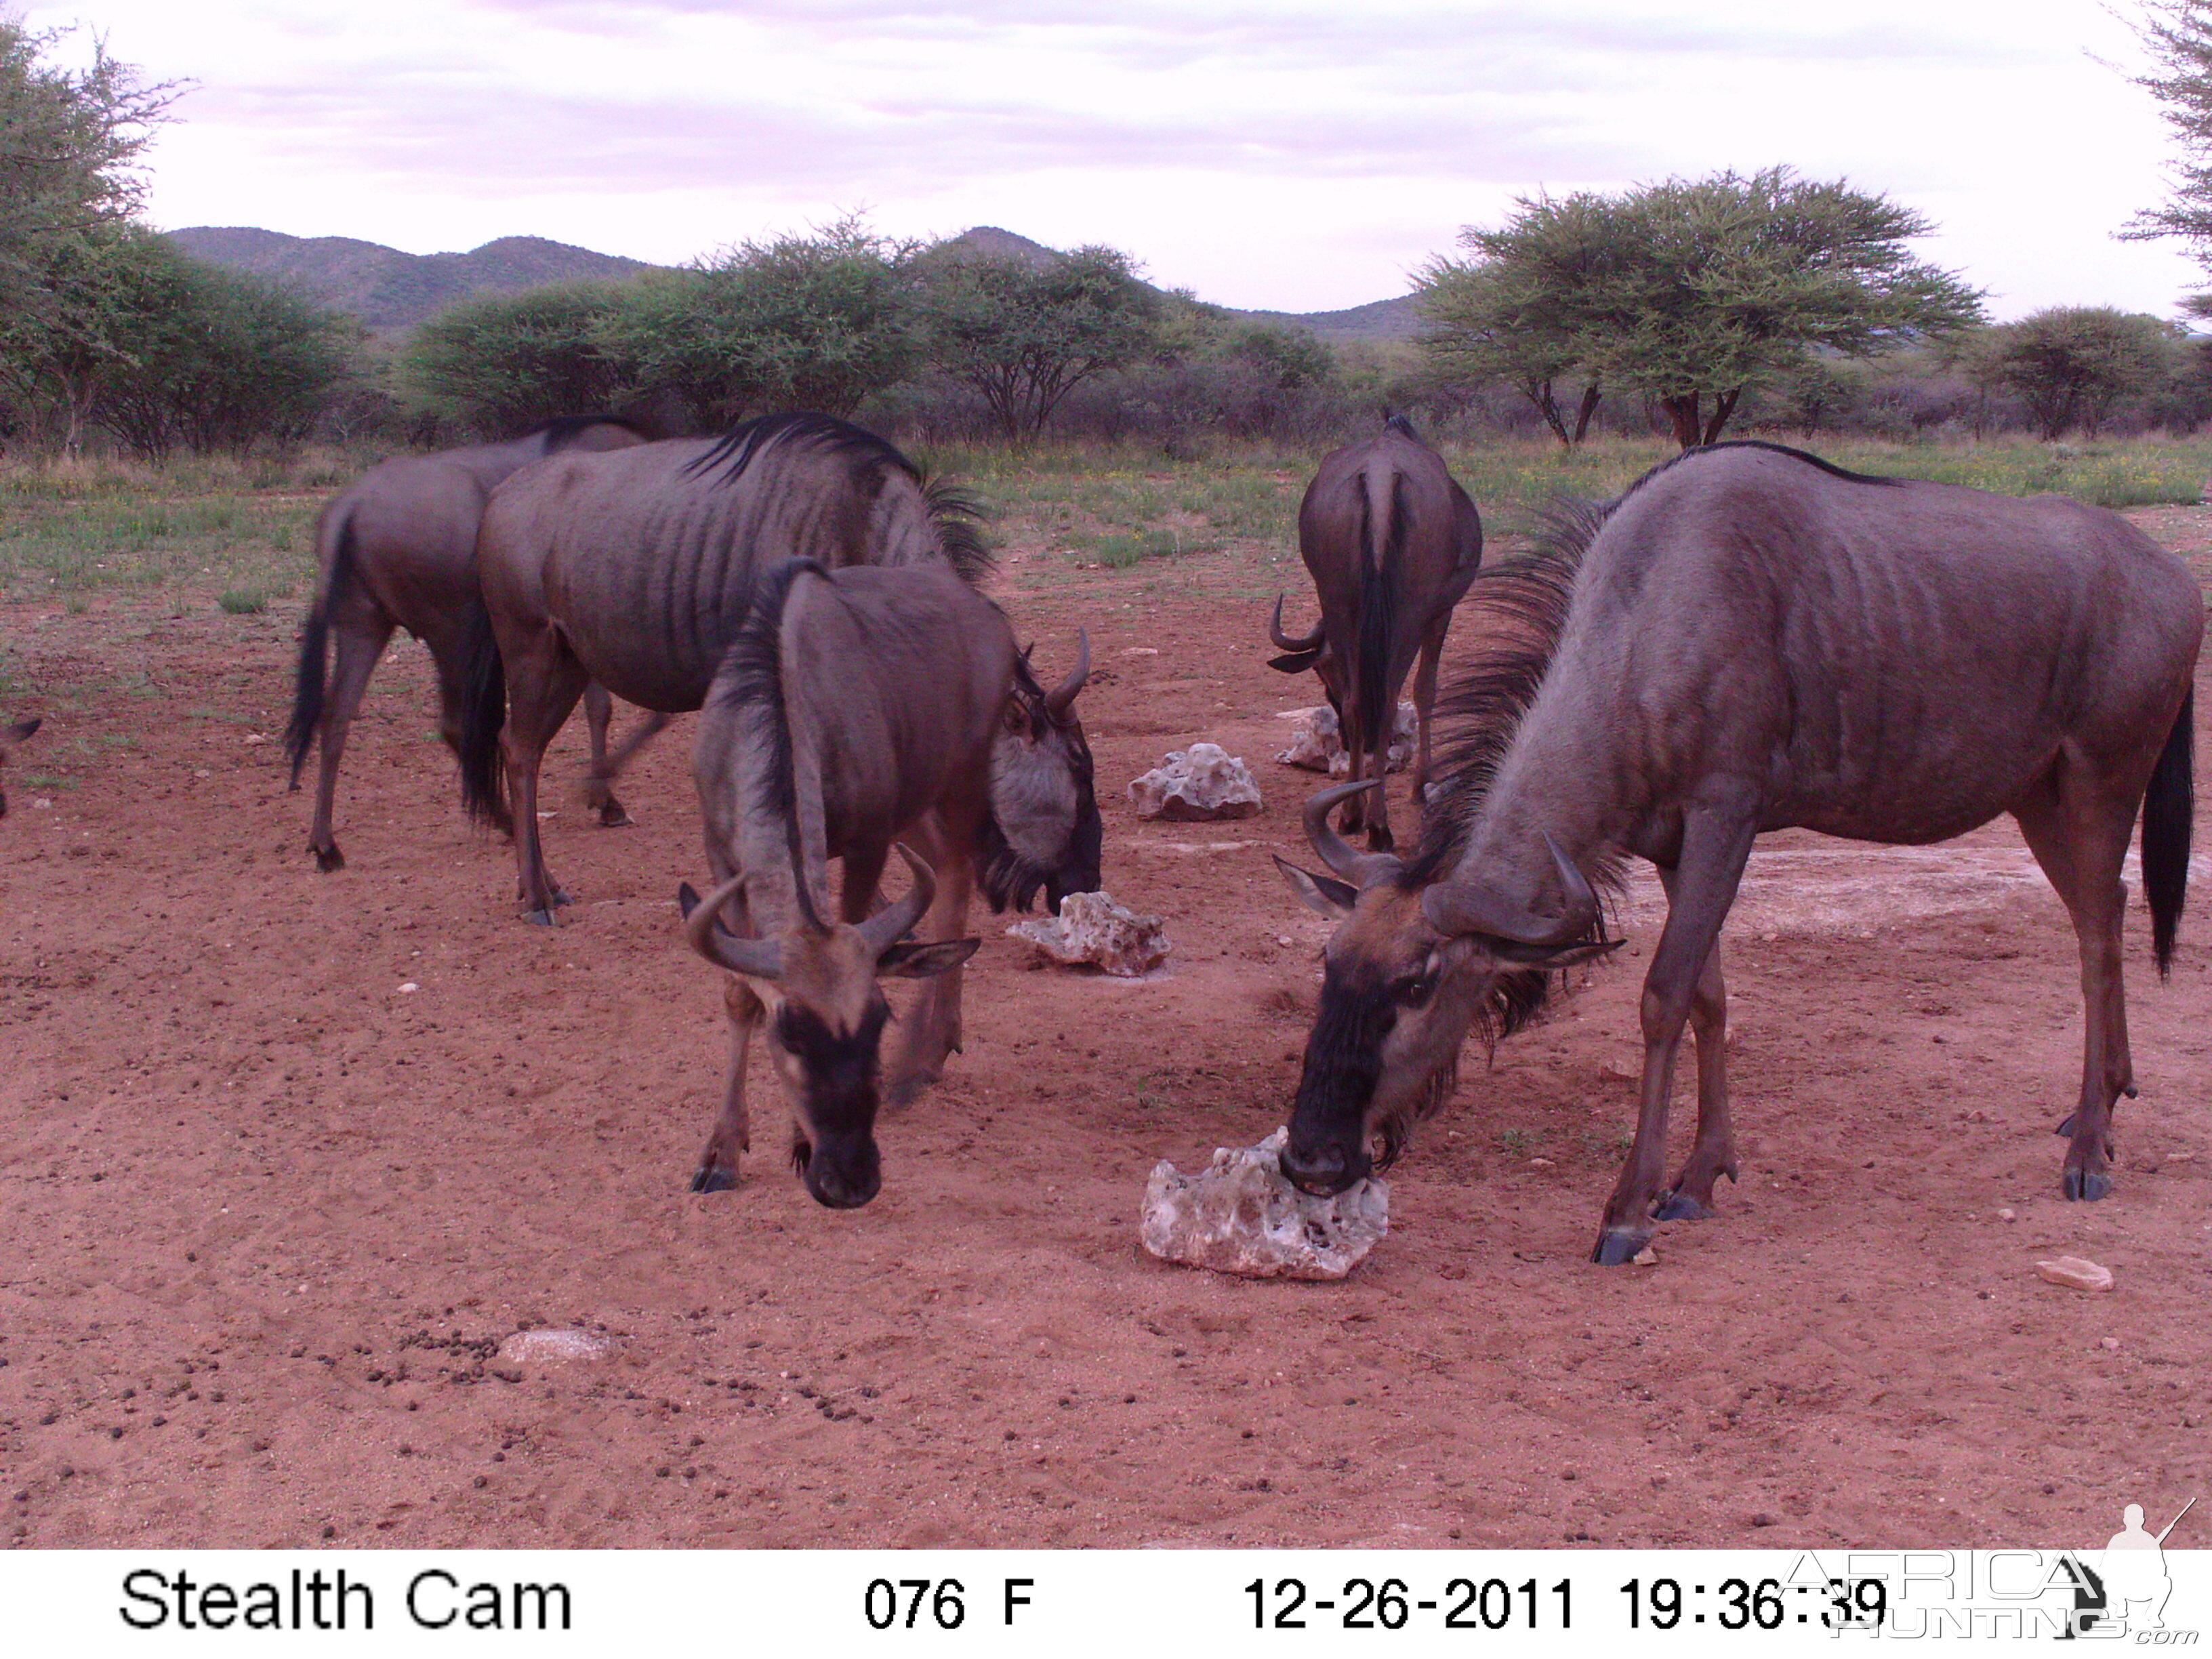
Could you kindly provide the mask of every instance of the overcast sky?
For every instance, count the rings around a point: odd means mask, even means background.
[[[993,223],[1058,247],[1103,241],[1133,254],[1153,280],[1237,307],[1311,312],[1391,297],[1466,224],[1500,222],[1516,197],[1780,164],[1897,197],[1940,227],[1921,251],[1986,289],[1999,319],[2058,303],[2110,303],[2162,314],[2208,278],[2172,244],[2118,243],[2111,233],[2163,195],[2172,149],[2154,104],[2126,77],[2142,64],[2123,0],[1839,0],[1799,9],[1765,0],[1505,0],[1489,4],[1407,0],[388,0],[340,5],[265,0],[106,0],[20,8],[34,27],[82,21],[151,77],[192,82],[150,158],[157,225],[252,225],[304,236],[345,234],[424,253],[529,234],[665,264],[860,209],[884,232],[929,237]]]

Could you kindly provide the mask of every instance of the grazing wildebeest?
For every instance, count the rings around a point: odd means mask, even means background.
[[[790,556],[809,557],[829,569],[857,565],[948,567],[971,580],[986,568],[972,507],[957,489],[924,481],[915,465],[884,440],[831,417],[802,414],[761,417],[716,440],[679,440],[604,454],[562,456],[514,475],[492,495],[479,538],[480,576],[489,613],[477,643],[461,744],[464,797],[482,818],[512,810],[520,897],[532,920],[550,925],[562,893],[544,866],[535,808],[538,763],[588,680],[648,709],[671,714],[699,708],[749,606],[757,574]],[[1024,669],[1017,677],[1031,745],[1049,750],[1089,803],[1091,761],[1073,705],[1088,668],[1087,641],[1081,666],[1049,696]],[[1097,887],[1101,830],[1095,805],[1074,818],[1065,853],[1046,860],[1048,900]],[[1024,908],[1036,882],[1018,896]]]
[[[1284,652],[1270,665],[1290,673],[1314,668],[1336,714],[1350,763],[1349,780],[1382,779],[1401,690],[1419,653],[1414,697],[1419,725],[1419,755],[1411,781],[1417,804],[1425,794],[1431,763],[1430,729],[1438,663],[1452,612],[1478,571],[1483,541],[1479,516],[1472,501],[1403,417],[1392,416],[1380,435],[1326,456],[1303,497],[1298,519],[1300,553],[1314,582],[1322,617],[1310,634],[1296,639],[1284,632],[1280,595],[1270,625],[1270,637]],[[1344,827],[1355,830],[1365,818],[1370,849],[1388,852],[1394,845],[1383,789],[1347,797]]]
[[[2056,496],[2013,500],[1950,485],[1861,477],[1778,446],[1741,442],[1692,450],[1648,474],[1608,507],[1562,521],[1550,550],[1477,585],[1477,602],[1520,630],[1454,694],[1474,730],[1411,861],[1352,852],[1309,816],[1332,879],[1285,869],[1306,903],[1346,920],[1334,938],[1282,1168],[1302,1188],[1337,1192],[1368,1171],[1370,1132],[1386,1140],[1425,1104],[1506,965],[1557,966],[1603,950],[1596,892],[1627,853],[1656,866],[1669,910],[1642,991],[1644,1063],[1638,1131],[1593,1254],[1607,1265],[1634,1257],[1658,1220],[1705,1215],[1718,1175],[1736,1176],[1725,1083],[1725,994],[1717,939],[1757,833],[1793,826],[1893,845],[1939,842],[2009,812],[2069,913],[2079,940],[2086,1018],[2084,1066],[2061,1182],[2067,1198],[2097,1199],[2109,1191],[2115,1097],[2135,1093],[2121,981],[2122,860],[2139,805],[2154,959],[2167,970],[2186,881],[2193,790],[2191,677],[2204,629],[2204,600],[2184,564],[2114,514]],[[1700,1109],[1693,1149],[1671,1186],[1660,1187],[1670,1081],[1685,1022],[1695,1031]]]
[[[332,824],[336,783],[348,732],[376,663],[395,629],[404,628],[429,649],[440,686],[442,736],[457,746],[469,617],[481,605],[473,552],[483,509],[492,488],[522,466],[559,453],[601,451],[644,443],[645,436],[625,420],[595,415],[557,418],[512,441],[391,459],[373,467],[324,508],[315,531],[321,586],[303,628],[292,714],[286,741],[295,790],[309,750],[320,734],[321,760],[310,848],[325,872],[344,867]],[[606,732],[611,706],[605,692],[594,686],[586,702],[592,737],[592,802],[610,826],[628,821],[607,788]],[[327,667],[330,635],[337,635],[336,669]]]
[[[0,765],[4,765],[15,747],[29,738],[41,726],[41,720],[33,718],[0,729]],[[7,810],[5,793],[0,793],[0,817],[4,817]]]
[[[748,1134],[744,1075],[751,1031],[763,1023],[794,1116],[793,1157],[813,1197],[832,1208],[864,1205],[878,1190],[877,1052],[890,1009],[876,981],[884,975],[928,978],[907,1019],[887,1094],[896,1103],[933,1080],[960,1042],[960,967],[980,941],[961,938],[973,881],[1014,861],[1048,878],[1091,800],[1058,754],[1031,743],[1012,635],[1002,613],[945,565],[824,569],[802,559],[769,570],[705,700],[693,761],[715,886],[703,903],[687,884],[679,895],[693,948],[733,975],[725,991],[732,1045],[723,1103],[691,1186],[702,1193],[733,1187]],[[878,881],[895,842],[914,873],[907,898],[871,916]],[[842,859],[841,893],[833,912],[827,860]],[[920,921],[921,942],[901,939]]]

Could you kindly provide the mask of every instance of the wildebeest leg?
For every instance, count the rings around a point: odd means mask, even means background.
[[[887,1108],[903,1108],[940,1079],[946,1057],[962,1048],[962,988],[965,969],[957,967],[921,981],[918,994],[905,1014],[898,1049],[890,1068],[884,1098]],[[972,830],[964,837],[933,812],[905,839],[938,872],[933,902],[916,932],[923,942],[945,942],[963,937],[973,882],[972,861],[959,850],[972,842]]]
[[[501,737],[508,781],[518,870],[518,896],[527,907],[528,920],[544,925],[554,925],[554,905],[570,902],[545,867],[537,817],[538,779],[544,750],[574,708],[588,681],[580,664],[550,630],[531,642],[529,650],[507,656],[508,718]]]
[[[2081,1084],[2077,1106],[2058,1130],[2071,1136],[2062,1173],[2062,1192],[2069,1199],[2098,1200],[2111,1191],[2111,1117],[2118,1096],[2136,1094],[2126,1022],[2122,968],[2122,923],[2125,900],[2119,872],[2134,812],[2119,813],[2084,777],[2082,769],[2061,758],[2049,787],[2014,809],[2023,836],[2073,920],[2081,957],[2085,1028]]]
[[[1592,1260],[1602,1266],[1630,1261],[1650,1242],[1663,1165],[1667,1115],[1676,1054],[1726,915],[1733,902],[1755,833],[1755,814],[1729,807],[1700,806],[1686,811],[1683,840],[1664,928],[1643,988],[1640,1013],[1645,1047],[1637,1132],[1623,1170],[1606,1207]]]
[[[1425,806],[1431,768],[1431,718],[1437,686],[1438,668],[1449,622],[1449,614],[1422,642],[1415,672],[1414,691],[1418,733],[1417,761],[1412,781],[1413,800],[1417,805]],[[1395,709],[1391,711],[1389,729],[1395,730]],[[1386,731],[1385,754],[1389,740]]]
[[[723,1101],[689,1189],[696,1193],[710,1193],[733,1188],[738,1183],[740,1153],[750,1149],[749,1119],[744,1096],[749,1043],[764,1011],[757,997],[740,977],[733,974],[726,976],[723,996],[730,1036],[730,1051]]]
[[[635,754],[669,724],[672,716],[659,711],[647,711],[641,725],[610,752],[607,742],[612,713],[612,699],[596,682],[588,684],[583,695],[591,746],[591,769],[586,786],[586,804],[599,812],[601,827],[628,827],[635,823],[612,792],[612,784]]]
[[[1693,992],[1689,1022],[1695,1043],[1698,1078],[1698,1114],[1694,1146],[1671,1187],[1662,1196],[1655,1219],[1700,1219],[1712,1212],[1714,1182],[1724,1172],[1733,1182],[1740,1178],[1733,1143],[1726,1082],[1726,996],[1718,939],[1709,953]],[[1662,867],[1659,872],[1671,907],[1675,883],[1674,872]]]
[[[320,872],[330,872],[343,868],[345,860],[333,836],[335,787],[348,733],[371,676],[395,628],[380,608],[368,606],[336,623],[335,664],[319,735],[320,757],[310,847]]]

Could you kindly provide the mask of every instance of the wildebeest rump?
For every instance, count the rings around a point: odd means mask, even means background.
[[[34,718],[0,728],[0,766],[3,766],[15,747],[27,740],[38,731],[42,722]],[[4,817],[8,810],[4,792],[0,792],[0,817]]]
[[[693,947],[733,974],[725,994],[732,1042],[724,1100],[692,1185],[701,1192],[733,1186],[748,1134],[744,1078],[750,1033],[763,1022],[795,1117],[794,1158],[813,1197],[834,1208],[862,1205],[878,1191],[880,1164],[873,1139],[878,1046],[889,1010],[876,979],[884,974],[929,979],[906,1019],[888,1093],[896,1103],[933,1079],[960,1041],[960,967],[979,942],[960,937],[976,871],[1006,848],[1047,857],[1067,841],[1083,805],[1062,766],[1027,742],[1014,683],[1018,659],[1004,615],[943,565],[824,570],[795,560],[771,569],[706,699],[693,764],[715,887],[702,905],[687,885],[680,895]],[[893,842],[907,852],[915,886],[901,904],[869,915]],[[828,861],[842,859],[841,893],[833,910]],[[920,920],[921,943],[901,939]]]
[[[1346,919],[1334,938],[1282,1166],[1308,1190],[1340,1190],[1369,1168],[1368,1133],[1415,1110],[1508,964],[1555,965],[1602,950],[1596,892],[1625,853],[1656,866],[1669,907],[1641,999],[1644,1057],[1636,1140],[1607,1208],[1593,1259],[1618,1264],[1643,1249],[1654,1221],[1706,1214],[1718,1176],[1736,1176],[1725,1080],[1725,994],[1717,938],[1757,833],[1793,826],[1887,844],[1941,841],[2008,811],[2067,908],[2078,936],[2086,1007],[2083,1073],[2062,1176],[2067,1197],[2094,1200],[2110,1189],[2112,1107],[2135,1087],[2121,981],[2122,856],[2141,805],[2144,881],[2160,972],[2169,963],[2186,884],[2192,792],[2192,674],[2204,628],[2203,599],[2185,567],[2115,514],[2058,497],[2012,500],[1948,485],[1857,477],[1774,445],[1727,444],[1692,451],[1647,475],[1609,507],[1563,522],[1551,550],[1477,585],[1477,605],[1504,616],[1509,638],[1454,695],[1474,730],[1411,861],[1353,854],[1320,826],[1315,841],[1337,879],[1289,872],[1307,903]],[[1692,1151],[1669,1187],[1660,1188],[1670,1081],[1685,1023],[1695,1032],[1700,1112]]]
[[[514,475],[493,494],[478,540],[487,623],[475,645],[461,750],[465,799],[480,817],[512,810],[520,896],[532,919],[550,924],[562,893],[544,866],[535,815],[537,772],[544,751],[591,680],[647,708],[670,714],[698,708],[747,612],[758,574],[792,556],[828,567],[936,565],[972,578],[986,568],[972,507],[957,489],[926,482],[914,464],[883,439],[831,417],[804,414],[761,417],[716,440],[676,440],[604,455],[562,456]],[[1091,760],[1073,704],[1088,669],[1085,662],[1049,696],[1022,667],[1017,672],[1032,744],[1052,751],[1089,801]],[[1076,820],[1068,843],[1032,875],[1006,861],[991,878],[1015,884],[992,896],[1025,903],[1041,884],[1055,906],[1061,893],[1097,886],[1101,834],[1095,805]]]
[[[482,606],[474,561],[477,529],[489,491],[514,471],[553,453],[600,451],[642,444],[646,438],[627,422],[600,415],[556,419],[514,441],[388,460],[372,468],[323,509],[315,531],[321,585],[303,627],[293,711],[286,740],[295,789],[310,749],[320,735],[321,758],[310,846],[323,872],[339,870],[345,861],[332,834],[335,787],[347,735],[373,671],[395,629],[404,628],[423,642],[431,654],[440,688],[441,733],[450,746],[458,744],[470,617]],[[592,802],[608,823],[625,822],[622,809],[605,787],[609,704],[605,692],[593,687],[587,703],[592,740]],[[336,669],[327,667],[330,635],[337,635]]]
[[[1431,725],[1439,658],[1453,611],[1480,567],[1483,536],[1476,507],[1437,455],[1395,415],[1376,438],[1334,451],[1324,459],[1302,500],[1298,519],[1300,550],[1321,605],[1322,620],[1309,635],[1297,639],[1284,633],[1279,595],[1269,633],[1283,653],[1270,665],[1288,673],[1314,668],[1336,714],[1350,764],[1349,779],[1383,778],[1400,691],[1419,653],[1414,690],[1419,750],[1411,779],[1415,802],[1423,799],[1431,770]],[[1346,798],[1346,828],[1367,823],[1370,848],[1387,851],[1394,845],[1383,790]]]

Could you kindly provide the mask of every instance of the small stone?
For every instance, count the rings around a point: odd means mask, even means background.
[[[267,744],[269,738],[263,734],[256,732],[249,732],[242,740],[246,746],[257,746]]]
[[[1336,710],[1325,703],[1316,708],[1289,711],[1278,717],[1294,722],[1288,747],[1276,756],[1279,762],[1334,776],[1349,775],[1349,757],[1342,741]],[[1398,704],[1385,757],[1385,772],[1399,772],[1410,764],[1417,737],[1417,713],[1412,702],[1401,700]]]
[[[2194,1160],[2194,1154],[2187,1152],[2177,1152],[2166,1154],[2165,1162],[2172,1164],[2187,1163]]]
[[[418,983],[412,981],[407,981],[400,984],[398,988],[399,994],[406,994],[416,993],[420,988]]]
[[[1164,963],[1171,948],[1159,916],[1134,914],[1103,890],[1091,893],[1073,893],[1063,896],[1059,916],[1018,922],[1006,928],[1007,936],[1027,941],[1045,957],[1065,965],[1094,964],[1109,975],[1138,978]]]
[[[1244,762],[1214,744],[1200,741],[1185,750],[1170,752],[1158,767],[1132,781],[1127,790],[1140,818],[1194,822],[1239,819],[1257,815],[1262,809],[1262,799],[1255,779]]]
[[[2122,1345],[2120,1340],[2115,1337],[2106,1336],[2100,1340],[2100,1347],[2108,1352],[2118,1352]]]
[[[1164,1159],[1156,1165],[1146,1185],[1140,1217],[1140,1239],[1146,1251],[1163,1260],[1247,1277],[1322,1280],[1344,1279],[1387,1232],[1389,1182],[1370,1176],[1331,1198],[1299,1193],[1282,1175],[1279,1160],[1288,1133],[1280,1128],[1255,1147],[1217,1149],[1207,1169],[1187,1177]]]
[[[34,798],[32,804],[34,810],[51,810],[54,805],[52,798]]]
[[[1528,1162],[1533,1170],[1547,1170],[1556,1167],[1554,1160],[1539,1156],[1530,1158]]]
[[[2088,1291],[2111,1291],[2113,1287],[2113,1276],[2109,1269],[2086,1259],[2070,1256],[2038,1261],[2035,1267],[2039,1277],[2051,1283]]]
[[[206,779],[211,777],[211,771],[206,769],[195,769],[192,775],[198,779]]]
[[[2016,1219],[2016,1212],[2009,1207],[2001,1207],[1996,1212],[1998,1218],[2006,1222],[2011,1222]]]
[[[1654,1249],[1648,1245],[1640,1250],[1632,1259],[1632,1265],[1650,1267],[1657,1265],[1659,1260]]]

